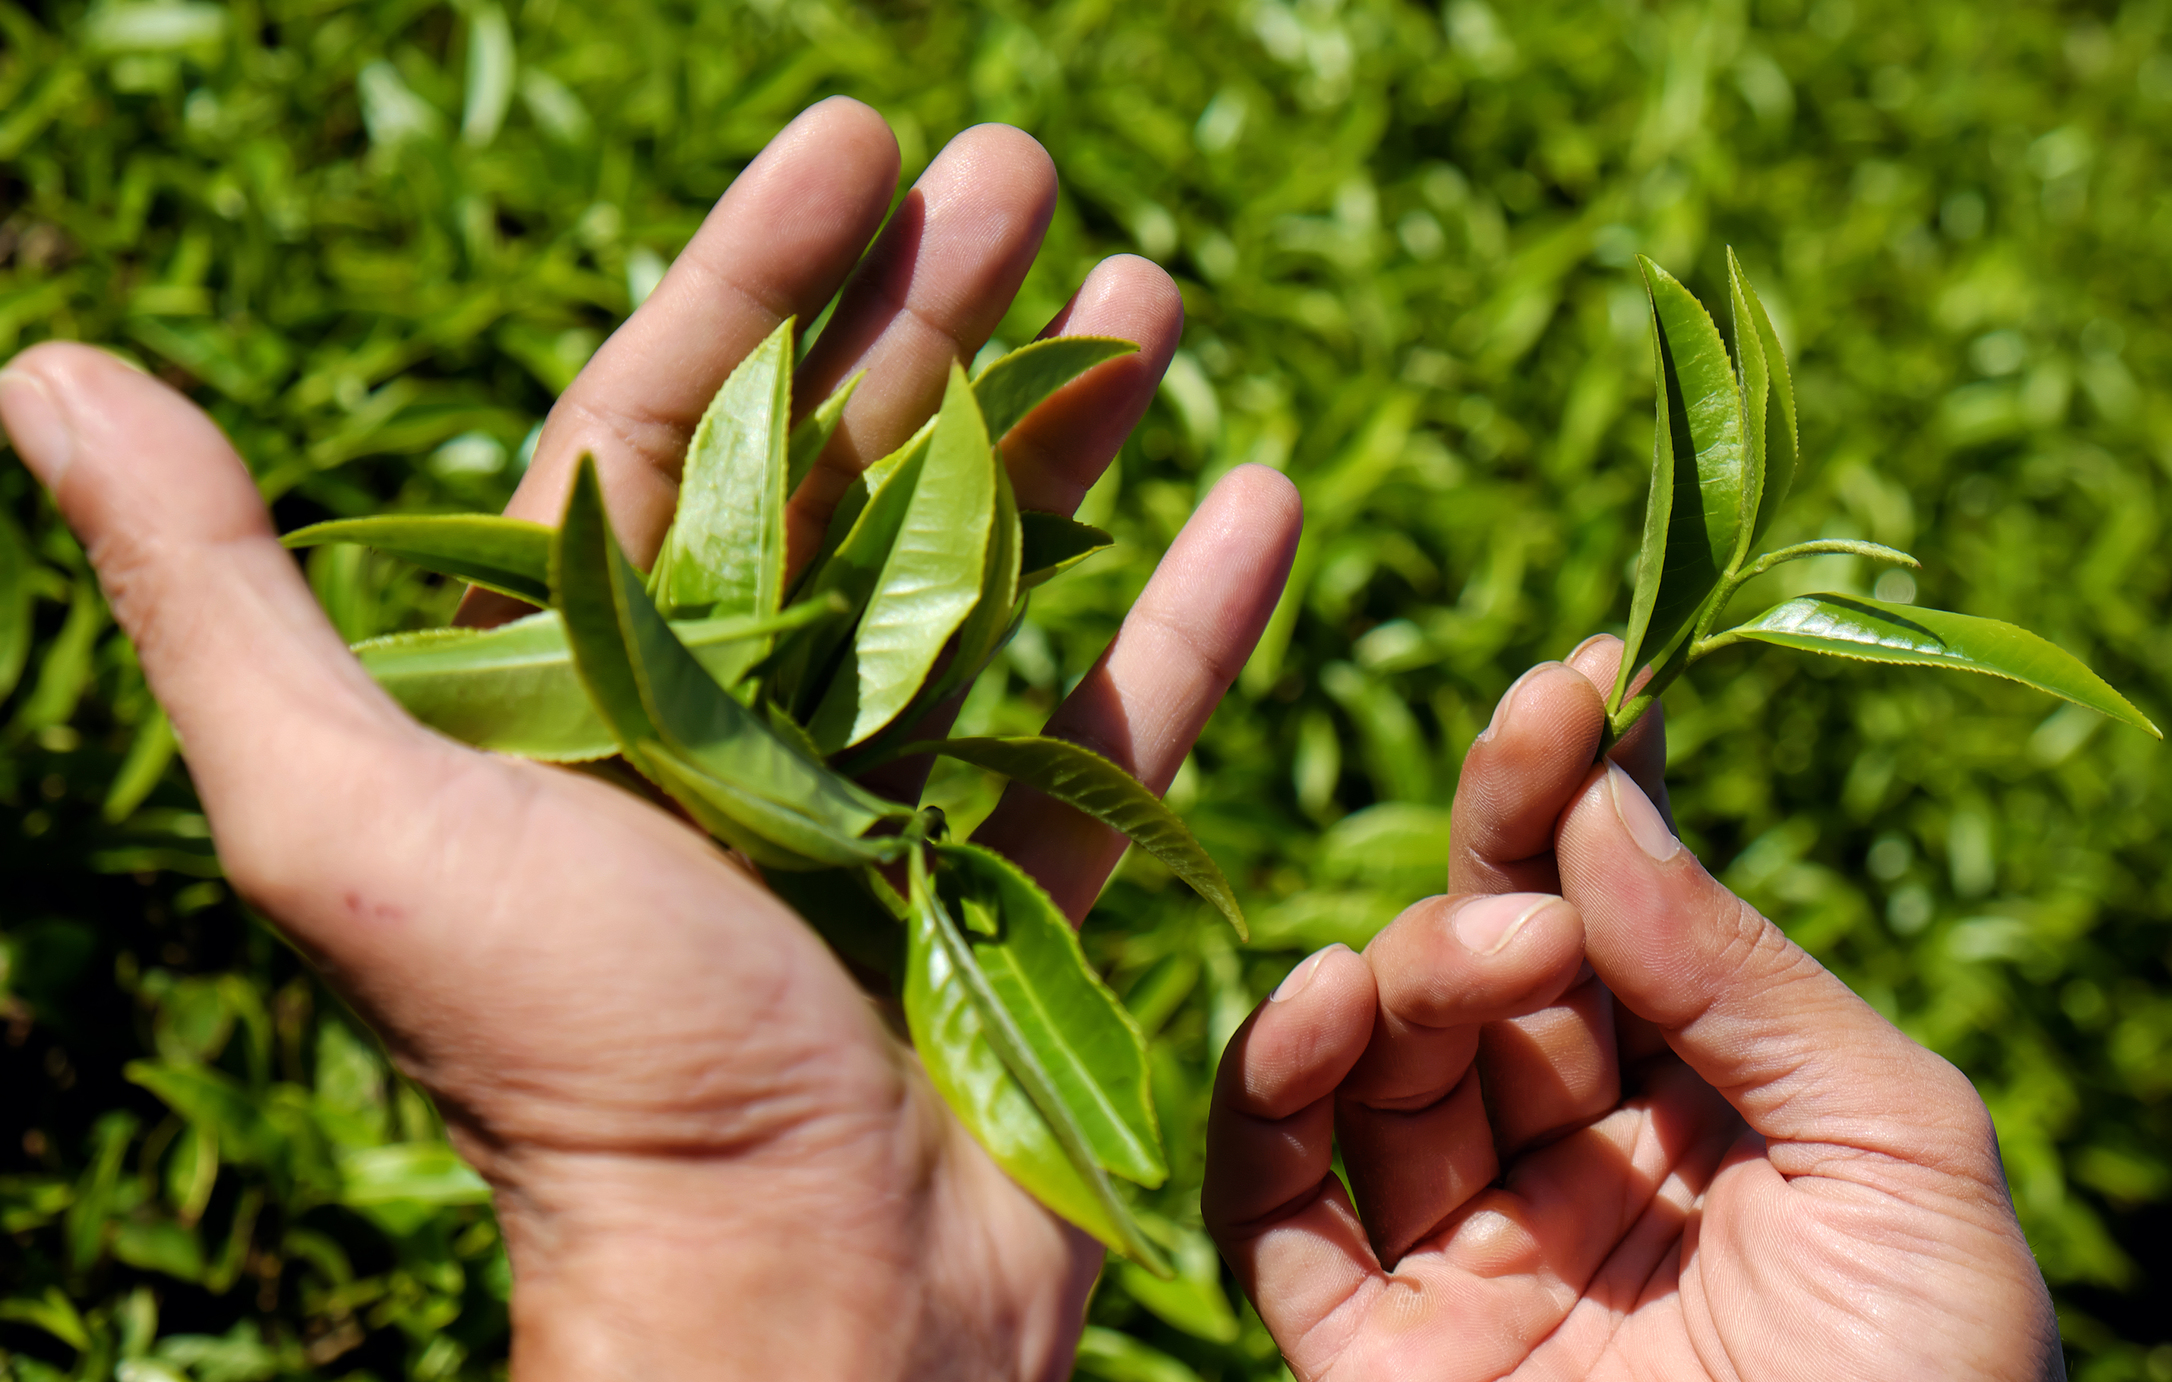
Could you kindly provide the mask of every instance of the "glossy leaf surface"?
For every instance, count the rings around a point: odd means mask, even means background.
[[[2077,659],[2034,633],[1997,620],[1841,595],[1813,595],[1787,601],[1724,635],[1860,660],[1971,671],[2013,680],[2087,707],[2161,738],[2161,731],[2123,697]]]
[[[539,524],[495,515],[463,514],[419,516],[392,515],[338,520],[311,525],[282,536],[282,544],[294,550],[338,541],[366,545],[437,573],[463,580],[539,606],[551,602],[549,571],[552,531]]]
[[[1736,311],[1746,308],[1768,377],[1770,396],[1764,409],[1761,454],[1762,465],[1759,501],[1750,541],[1754,543],[1765,534],[1790,495],[1799,466],[1796,404],[1789,365],[1773,325],[1753,286],[1738,273],[1741,302]],[[1729,250],[1730,266],[1734,265],[1733,252]],[[1742,336],[1738,315],[1738,337]]]
[[[1759,512],[1766,465],[1770,372],[1763,339],[1755,326],[1753,309],[1749,305],[1750,289],[1731,246],[1726,253],[1735,363],[1741,404],[1745,461],[1738,527],[1729,569],[1736,569],[1748,554]]]
[[[936,658],[979,601],[989,538],[997,507],[996,457],[962,370],[954,364],[948,389],[900,527],[871,594],[846,661],[828,687],[808,726],[817,743],[832,752],[862,741],[889,723],[910,703],[932,671]]]
[[[998,440],[1049,396],[1082,373],[1104,361],[1138,351],[1137,344],[1121,339],[1081,336],[1060,336],[1037,340],[992,361],[973,377],[972,387],[985,419],[988,436]]]
[[[868,746],[878,753],[889,736],[911,733],[919,719],[978,677],[1013,632],[1020,607],[1020,520],[1007,474],[999,464],[995,469],[998,505],[989,536],[980,597],[959,632],[948,663],[924,684],[903,713],[896,717],[887,735]]]
[[[451,737],[484,749],[549,761],[570,762],[606,757],[619,751],[616,740],[594,710],[576,670],[560,613],[546,611],[491,629],[447,628],[392,635],[359,643],[353,649],[367,671],[417,719]],[[717,680],[728,684],[754,660],[767,636],[836,617],[840,607],[826,602],[799,605],[769,619],[711,619],[673,624],[674,633]]]
[[[732,371],[707,408],[687,451],[675,518],[656,568],[656,601],[674,615],[762,616],[777,609],[783,590],[793,320],[788,317]]]
[[[1168,1176],[1149,1090],[1145,1039],[1130,1014],[1090,966],[1070,923],[1039,885],[1001,855],[971,844],[935,844],[942,866],[935,881],[990,987],[1076,1121],[1099,1167],[1150,1188]]]
[[[1688,626],[1735,558],[1741,528],[1746,465],[1741,400],[1724,342],[1708,314],[1685,287],[1648,259],[1641,258],[1651,312],[1655,358],[1655,456],[1625,653],[1611,704],[1618,703],[1637,667],[1662,657]]]
[[[1164,1272],[1167,1267],[1088,1150],[1083,1137],[997,999],[916,855],[910,884],[907,956],[903,1004],[912,1041],[938,1093],[1002,1169],[1040,1202],[1113,1249]]]
[[[779,739],[759,717],[718,685],[673,633],[610,533],[593,464],[585,459],[575,477],[554,562],[554,576],[577,669],[597,709],[628,758],[651,774],[668,757],[659,785],[696,794],[706,807],[682,797],[691,812],[710,807],[730,813],[744,798],[763,803],[782,814],[730,815],[749,830],[783,822],[771,841],[809,859],[807,830],[849,843],[878,821],[903,815],[902,810],[849,783]],[[865,849],[839,848],[840,862],[870,857]]]
[[[1243,914],[1223,873],[1173,811],[1127,771],[1102,756],[1069,741],[1038,737],[983,737],[918,742],[905,747],[900,754],[936,753],[1008,776],[1069,805],[1128,836],[1221,911],[1242,939],[1248,934]]]
[[[1022,509],[1018,514],[1021,530],[1020,591],[1030,590],[1112,545],[1114,540],[1105,530],[1056,514]]]
[[[701,825],[765,868],[788,871],[847,868],[894,860],[904,850],[904,842],[895,836],[873,837],[854,835],[836,823],[718,777],[673,746],[649,739],[636,745],[627,755]]]

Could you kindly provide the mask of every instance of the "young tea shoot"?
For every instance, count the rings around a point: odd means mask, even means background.
[[[1784,563],[1813,555],[1841,553],[1917,568],[1916,557],[1876,543],[1826,538],[1755,555],[1798,473],[1797,414],[1788,364],[1767,314],[1730,248],[1727,259],[1734,339],[1733,360],[1712,318],[1684,286],[1647,258],[1639,257],[1650,304],[1655,357],[1656,431],[1651,484],[1621,667],[1608,701],[1607,745],[1619,739],[1692,662],[1735,643],[1753,641],[1865,661],[1972,671],[2017,681],[2103,713],[2162,739],[2159,728],[2080,661],[2037,634],[1996,620],[1837,593],[1803,595],[1783,602],[1734,627],[1715,632],[1713,627],[1744,583]],[[1647,665],[1653,673],[1639,686],[1633,674]]]
[[[1229,882],[1174,813],[1123,768],[1078,745],[1043,737],[924,739],[914,733],[929,711],[968,688],[1021,623],[1029,590],[1111,543],[1108,534],[1059,515],[1018,511],[995,441],[1046,397],[1088,368],[1136,348],[1126,341],[1071,337],[1039,341],[992,362],[970,379],[954,365],[939,409],[895,452],[869,467],[839,504],[815,558],[796,576],[786,568],[786,500],[835,430],[855,379],[791,427],[792,326],[788,320],[741,362],[717,393],[687,449],[676,515],[650,571],[636,569],[614,537],[594,462],[583,456],[557,528],[486,515],[386,516],[321,523],[286,536],[288,546],[361,542],[425,567],[544,607],[496,629],[444,628],[368,640],[354,647],[365,668],[420,721],[477,747],[562,764],[619,756],[720,841],[745,855],[849,964],[891,986],[935,1088],[1002,1167],[1046,1205],[1159,1275],[1169,1270],[1112,1177],[1152,1188],[1167,1177],[1141,1029],[1088,963],[1068,919],[1034,880],[993,851],[946,839],[940,811],[876,796],[854,778],[902,755],[942,754],[1023,782],[1130,836],[1245,931]]]

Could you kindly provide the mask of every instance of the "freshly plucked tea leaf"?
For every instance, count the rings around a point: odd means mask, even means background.
[[[1021,591],[1032,589],[1112,545],[1114,538],[1105,531],[1058,514],[1023,509],[1019,514],[1021,529],[1021,570],[1018,582]]]
[[[1760,507],[1765,475],[1770,372],[1764,346],[1749,305],[1749,288],[1731,245],[1726,252],[1736,370],[1742,415],[1744,456],[1743,479],[1735,546],[1727,569],[1736,570],[1749,551]]]
[[[998,440],[1049,396],[1087,370],[1105,361],[1138,351],[1136,343],[1118,339],[1081,336],[1060,336],[1037,340],[992,361],[973,377],[972,386],[991,439]]]
[[[1161,1184],[1168,1171],[1149,1092],[1145,1038],[1130,1015],[1090,966],[1070,923],[1039,885],[1001,855],[972,844],[934,844],[941,866],[936,875],[937,889],[992,991],[1078,1125],[1086,1145],[1102,1169],[1150,1188]]]
[[[936,893],[918,851],[912,855],[903,1007],[914,1046],[938,1093],[1001,1168],[1042,1203],[1114,1250],[1165,1274],[1169,1269],[1088,1149],[1085,1139],[979,969],[970,947]]]
[[[858,626],[848,662],[831,681],[808,726],[817,743],[832,752],[860,742],[887,725],[913,700],[946,644],[978,603],[996,508],[998,462],[963,371],[953,363],[950,382],[906,512]]]
[[[1124,769],[1090,750],[1064,740],[1036,737],[985,737],[916,742],[897,750],[898,755],[939,754],[1008,776],[1069,805],[1119,831],[1155,857],[1223,913],[1242,940],[1248,935],[1244,917],[1224,874],[1171,809]]]
[[[592,459],[584,457],[575,477],[553,558],[554,584],[577,668],[598,711],[627,757],[709,825],[762,862],[791,867],[782,859],[764,858],[734,833],[710,824],[717,812],[797,856],[824,862],[852,863],[884,855],[894,841],[861,843],[856,839],[879,821],[902,818],[907,812],[847,781],[780,740],[761,719],[718,684],[671,631],[610,532]]]
[[[675,748],[654,739],[640,742],[626,755],[705,828],[767,870],[795,871],[846,868],[893,861],[905,850],[904,840],[894,836],[855,836],[834,823],[720,778]]]
[[[786,484],[788,493],[797,488],[833,435],[853,394],[866,376],[866,370],[854,374],[835,390],[791,431],[789,447],[789,460]]]
[[[1638,666],[1663,657],[1686,631],[1735,558],[1741,526],[1746,463],[1741,398],[1722,338],[1706,312],[1686,288],[1651,261],[1640,256],[1650,306],[1655,355],[1655,452],[1643,540],[1622,665],[1610,704],[1618,704]]]
[[[1755,290],[1739,271],[1731,247],[1728,252],[1732,275],[1739,283],[1741,301],[1736,312],[1746,307],[1769,381],[1770,398],[1765,408],[1762,432],[1760,497],[1750,541],[1761,539],[1790,495],[1799,465],[1796,405],[1789,366],[1778,336]],[[1737,319],[1738,339],[1748,339]]]
[[[2013,680],[2076,703],[2162,738],[2162,732],[2130,703],[2073,656],[2038,635],[2001,621],[1844,595],[1803,596],[1780,604],[1749,622],[1712,639],[1713,646],[1744,639],[1867,661],[1972,671]]]
[[[687,450],[675,517],[657,561],[653,580],[657,604],[674,617],[703,615],[759,617],[774,612],[783,594],[793,319],[788,318],[733,369],[707,409]]]
[[[453,577],[541,606],[550,602],[549,560],[552,537],[549,527],[496,515],[460,514],[423,516],[391,515],[337,520],[311,525],[282,536],[281,542],[294,550],[337,541],[366,545],[439,574]]]
[[[491,629],[445,628],[390,635],[355,644],[354,651],[369,673],[418,720],[456,739],[481,748],[547,761],[577,762],[618,753],[619,745],[592,707],[575,667],[560,613],[545,611]],[[674,623],[675,635],[718,682],[729,685],[757,659],[769,636],[840,618],[842,602],[822,601],[799,604],[767,619],[727,618]]]

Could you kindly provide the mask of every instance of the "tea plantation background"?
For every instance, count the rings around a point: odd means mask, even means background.
[[[646,290],[744,160],[809,100],[847,91],[890,118],[910,177],[960,127],[1009,120],[1047,143],[1066,183],[1053,234],[1002,339],[1026,340],[1101,253],[1146,253],[1184,284],[1190,325],[1160,399],[1088,506],[1122,545],[1049,589],[965,721],[1029,729],[1093,657],[1205,484],[1245,459],[1285,468],[1305,490],[1309,526],[1289,598],[1172,795],[1240,884],[1257,938],[1238,949],[1181,887],[1134,859],[1087,926],[1088,944],[1155,1037],[1155,1086],[1177,1173],[1152,1202],[1192,1276],[1173,1289],[1114,1269],[1096,1295],[1080,1373],[1121,1382],[1278,1377],[1281,1365],[1194,1227],[1204,1087],[1222,1039],[1301,951],[1368,933],[1439,882],[1459,757],[1516,673],[1621,620],[1653,424],[1638,250],[1721,302],[1723,246],[1736,246],[1794,357],[1808,475],[1776,538],[1865,536],[1924,556],[1914,578],[1834,558],[1782,568],[1744,599],[1848,588],[2020,621],[2086,657],[2160,723],[2172,717],[2166,506],[2172,463],[2172,13],[2165,4],[1911,3],[1301,0],[852,5],[830,0],[267,0],[29,5],[0,0],[0,353],[56,335],[112,344],[192,393],[233,434],[287,526],[336,513],[499,506],[550,399]],[[503,1370],[508,1273],[484,1196],[365,1032],[223,885],[170,736],[74,545],[24,471],[0,470],[0,1193],[0,1375],[22,1379],[486,1378]],[[1703,664],[1671,698],[1671,789],[1697,853],[1908,1030],[1967,1069],[1993,1108],[2021,1217],[2058,1296],[2072,1361],[2085,1378],[2172,1378],[2172,863],[2172,773],[2157,743],[2010,685],[1737,649]],[[321,550],[308,574],[350,637],[443,619],[453,593],[353,549]],[[989,782],[960,770],[937,785],[966,823],[993,800]]]

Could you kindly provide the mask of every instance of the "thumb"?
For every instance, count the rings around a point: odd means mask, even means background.
[[[1659,1027],[1677,1054],[1724,1097],[1767,1142],[1773,1162],[1784,1175],[1830,1173],[1841,1160],[1875,1169],[1883,1156],[1913,1167],[1934,1166],[2004,1190],[1988,1112],[1959,1070],[1905,1036],[1767,919],[1719,884],[1675,838],[1650,800],[1619,767],[1595,769],[1556,830],[1563,895],[1584,914],[1588,958],[1619,1002]]]
[[[337,783],[342,802],[412,810],[454,756],[410,721],[369,679],[320,612],[289,553],[279,545],[249,472],[214,423],[175,391],[103,351],[51,342],[25,351],[0,370],[0,417],[18,454],[49,490],[86,549],[117,620],[134,642],[151,687],[172,718],[231,879],[243,892],[294,927],[304,944],[338,951],[334,919],[312,927],[329,862],[362,862],[370,813],[328,809],[323,786]]]

